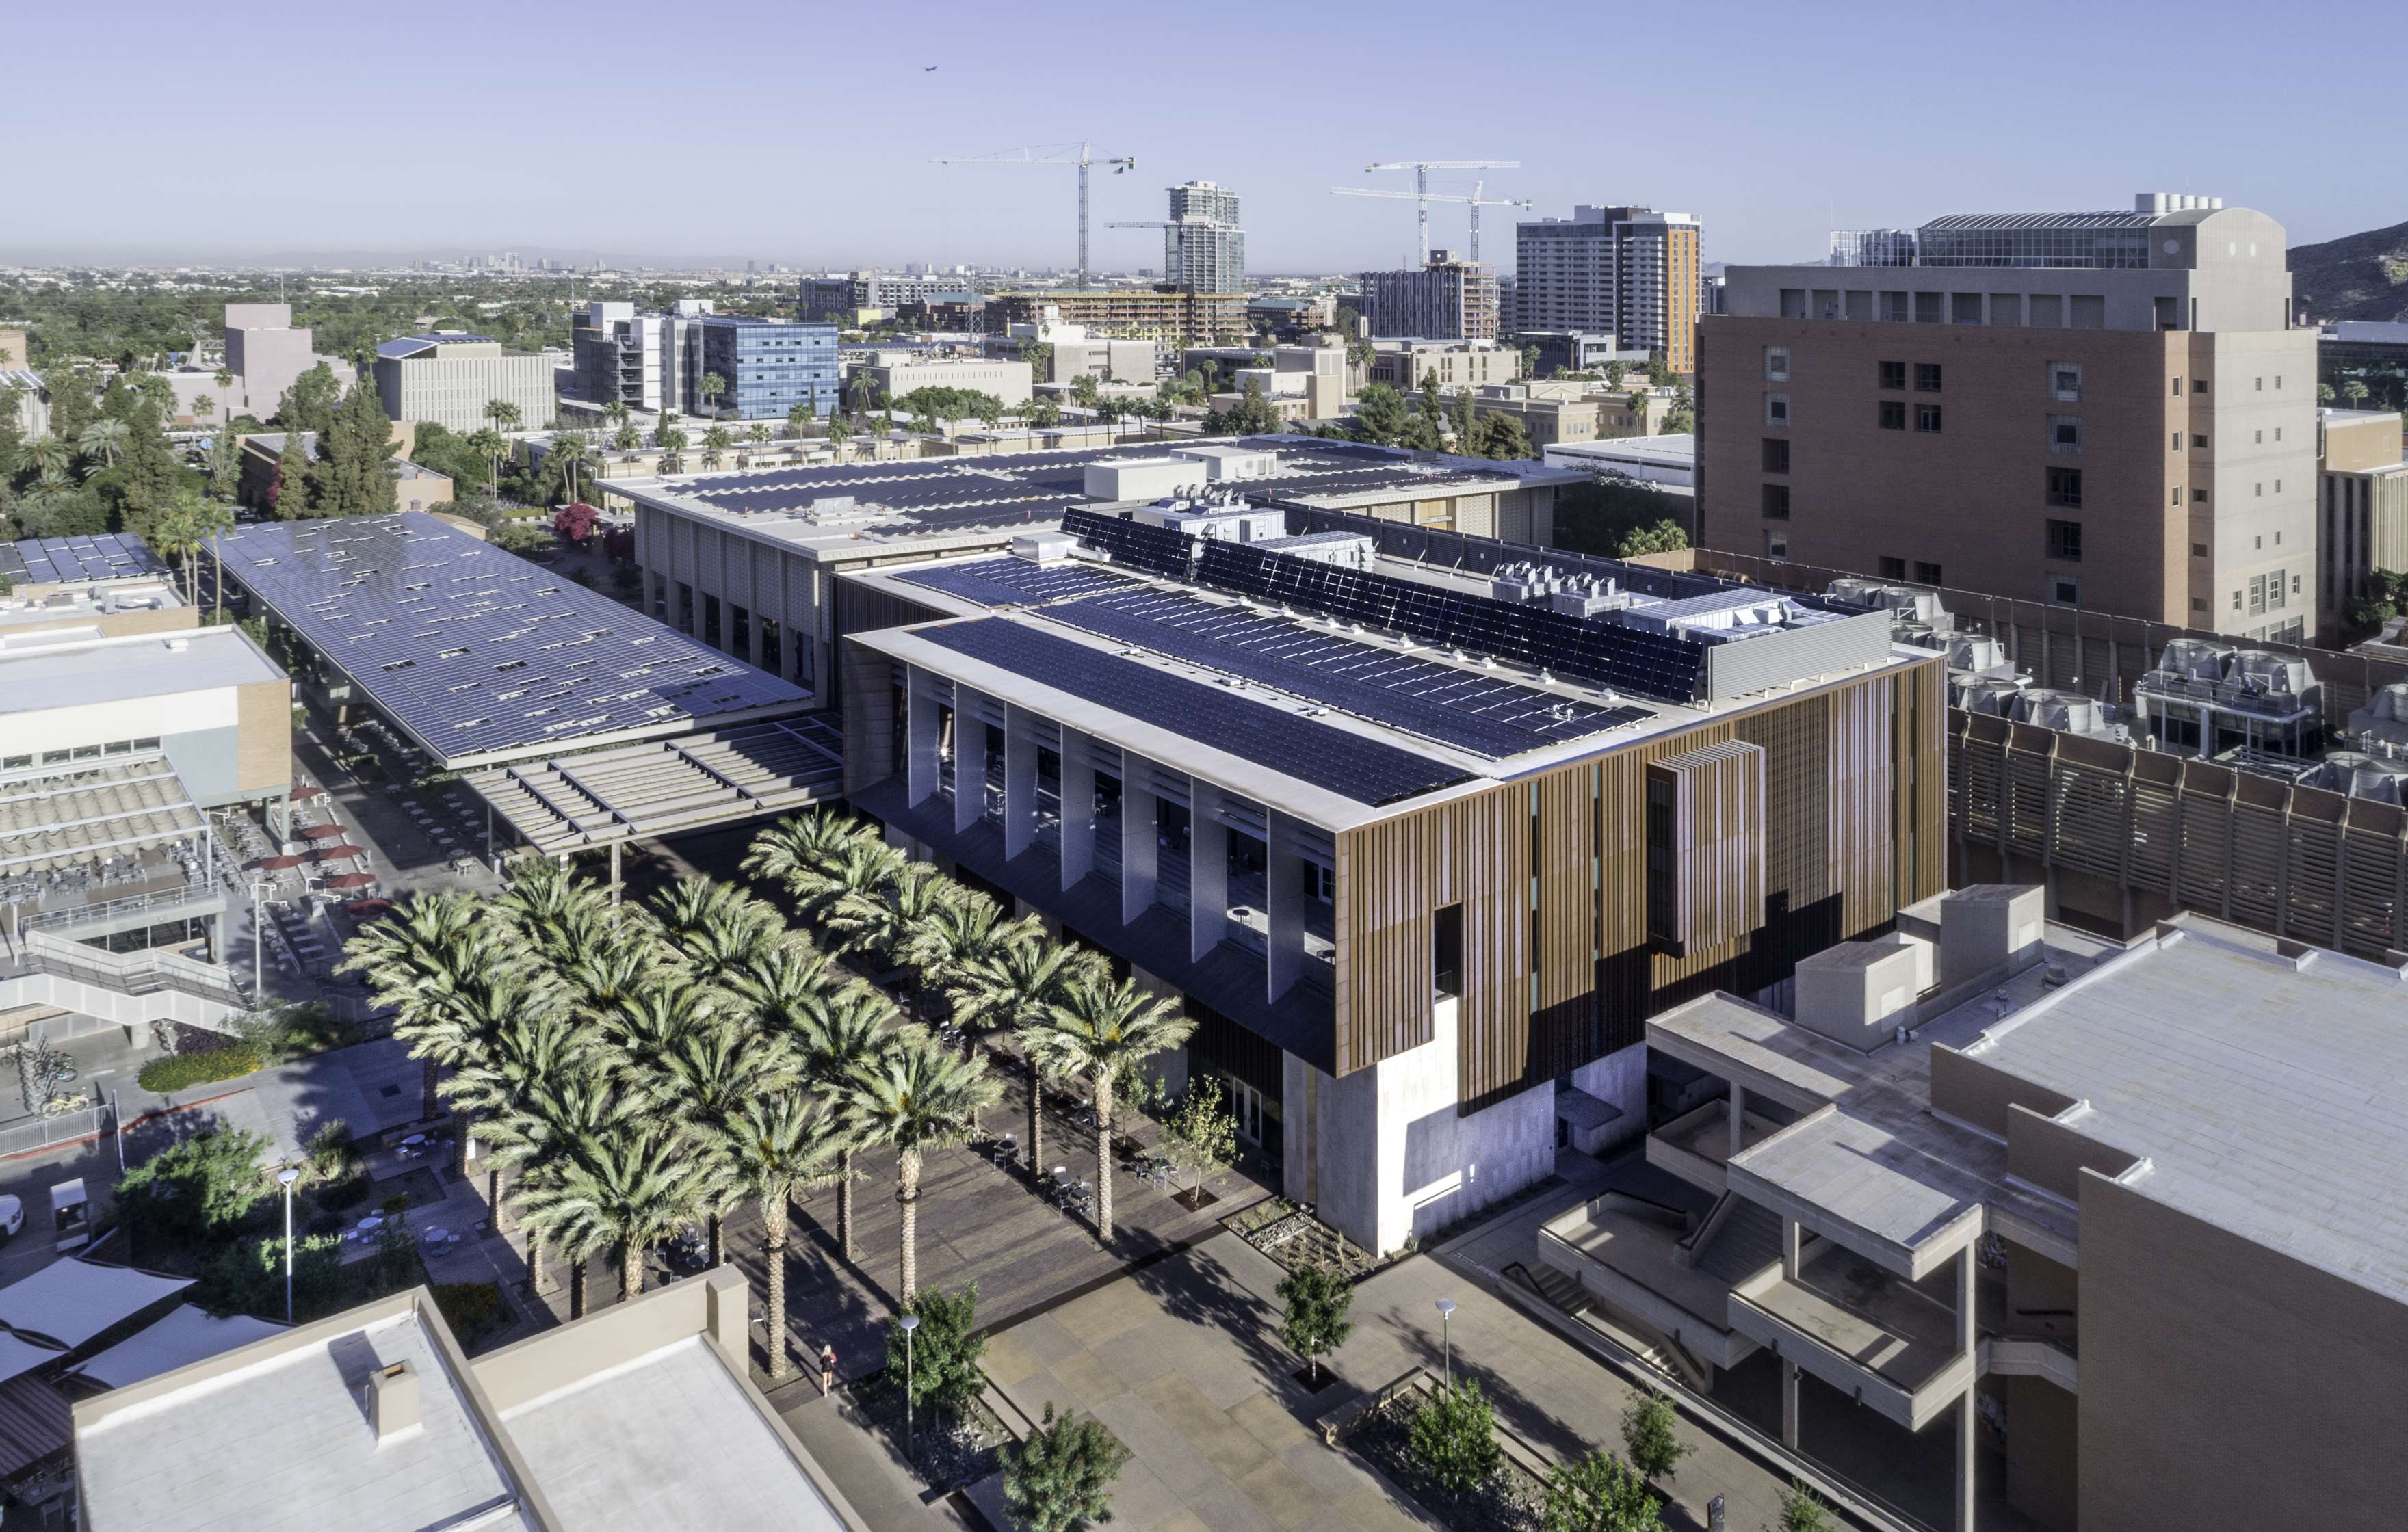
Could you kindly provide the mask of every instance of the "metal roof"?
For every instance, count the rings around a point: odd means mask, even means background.
[[[493,337],[472,334],[436,333],[399,337],[380,343],[377,349],[379,356],[397,359],[418,355],[439,345],[453,344],[493,344]]]
[[[555,752],[579,739],[643,737],[689,731],[697,720],[726,722],[805,709],[803,692],[547,569],[491,546],[421,511],[378,517],[246,525],[216,539],[225,570],[441,762],[457,766]]]
[[[2000,213],[1964,213],[1945,215],[1925,222],[1921,230],[2047,230],[2052,229],[2079,230],[2145,229],[2159,222],[2164,215],[2125,210]]]

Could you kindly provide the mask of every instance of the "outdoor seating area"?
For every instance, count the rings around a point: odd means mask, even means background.
[[[11,929],[72,927],[122,910],[192,903],[210,895],[218,875],[218,850],[208,821],[164,754],[155,751],[22,767],[0,773],[0,917]]]

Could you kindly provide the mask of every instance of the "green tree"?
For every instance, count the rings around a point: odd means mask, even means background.
[[[1029,1532],[1083,1532],[1091,1525],[1111,1520],[1110,1490],[1131,1453],[1099,1421],[1057,1414],[1049,1401],[1039,1428],[1015,1448],[1008,1450],[1005,1475],[1005,1499],[1011,1516]]]
[[[897,1150],[897,1197],[902,1212],[899,1296],[907,1305],[917,1291],[917,1205],[922,1169],[926,1151],[966,1141],[974,1134],[978,1112],[998,1095],[998,1083],[986,1076],[983,1059],[958,1059],[915,1030],[906,1030],[882,1065],[863,1070],[856,1079],[849,1106],[851,1124],[861,1141],[890,1144]]]
[[[698,386],[706,412],[715,421],[719,415],[718,401],[728,390],[728,382],[724,377],[714,371],[706,371],[701,376]]]
[[[1392,386],[1381,382],[1366,385],[1358,396],[1354,426],[1357,439],[1375,445],[1395,445],[1403,429],[1409,411],[1403,396]]]
[[[1493,1408],[1484,1397],[1476,1380],[1464,1376],[1451,1385],[1435,1389],[1414,1413],[1408,1429],[1408,1449],[1414,1462],[1449,1493],[1461,1496],[1477,1488],[1498,1471],[1502,1452],[1495,1439]]]
[[[1277,434],[1283,423],[1277,410],[1265,397],[1259,379],[1250,378],[1244,383],[1238,407],[1233,413],[1233,427],[1236,434],[1246,435]]]
[[[96,391],[91,373],[82,366],[53,366],[42,373],[42,388],[50,406],[50,432],[60,440],[71,444],[79,438],[83,429],[97,417]]]
[[[236,381],[236,375],[227,367],[221,365],[213,376],[213,381],[220,390],[230,390]]]
[[[826,434],[830,446],[841,455],[853,431],[852,424],[841,416],[832,416],[827,423]]]
[[[793,439],[800,439],[806,433],[807,427],[815,418],[811,407],[807,403],[798,401],[790,407],[786,417],[788,437]]]
[[[1837,1527],[1830,1516],[1828,1505],[1811,1486],[1801,1480],[1793,1479],[1781,1494],[1778,1532],[1837,1532]]]
[[[732,435],[725,425],[714,422],[703,434],[704,460],[706,466],[715,468],[722,465],[724,454],[733,442]],[[707,375],[706,381],[716,376]]]
[[[798,1190],[824,1175],[833,1157],[835,1140],[822,1113],[799,1094],[782,1093],[750,1101],[725,1128],[730,1190],[757,1203],[764,1230],[765,1295],[768,1352],[767,1375],[773,1383],[787,1377],[789,1320],[785,1299],[786,1266],[792,1197]]]
[[[217,412],[217,401],[208,394],[197,394],[190,403],[193,418],[199,422],[208,422],[213,421]]]
[[[1610,389],[1619,390],[1627,378],[1628,370],[1627,363],[1617,361],[1609,361],[1605,369],[1605,379]]]
[[[1155,1053],[1183,1045],[1196,1024],[1182,1014],[1177,996],[1152,995],[1132,982],[1089,974],[1075,979],[1020,1040],[1048,1075],[1085,1081],[1096,1117],[1096,1224],[1099,1239],[1109,1247],[1113,1235],[1112,1129],[1115,1087]]]
[[[311,471],[313,513],[324,516],[364,516],[387,514],[397,508],[397,486],[393,464],[397,449],[389,421],[372,386],[365,381],[354,384],[342,397],[331,425],[318,437],[317,460]]]
[[[522,410],[513,403],[499,399],[491,399],[482,410],[482,418],[489,422],[496,432],[506,435],[519,429],[522,422]]]
[[[240,465],[239,437],[231,426],[222,426],[213,435],[208,461],[208,480],[210,494],[222,501],[231,502],[238,491]]]
[[[322,361],[304,373],[280,395],[274,422],[287,432],[326,433],[331,429],[341,392],[339,382],[329,365]]]
[[[1684,381],[1676,386],[1672,403],[1663,420],[1663,435],[1680,435],[1693,433],[1696,428],[1696,418],[1693,395],[1688,382]]]
[[[859,1080],[882,1073],[898,1039],[888,1027],[895,1015],[890,1001],[868,986],[856,984],[835,993],[811,995],[797,1008],[791,1032],[807,1085],[837,1117],[834,1137],[838,1160],[839,1248],[848,1260],[854,1253],[856,1176],[853,1158],[867,1141],[857,1118],[851,1110]]]
[[[1180,1105],[1163,1126],[1171,1165],[1191,1178],[1191,1195],[1198,1190],[1207,1178],[1229,1168],[1236,1155],[1236,1124],[1218,1079],[1208,1074],[1193,1081]]]
[[[2336,392],[2331,384],[2320,382],[2317,386],[2317,398],[2319,405],[2329,407],[2334,404],[2336,399]]]
[[[1652,351],[1646,364],[1647,375],[1651,385],[1657,388],[1669,386],[1673,382],[1675,377],[1665,352],[1659,350]]]
[[[75,457],[75,448],[53,433],[42,433],[26,439],[22,449],[23,456],[44,479],[55,481],[63,480]]]
[[[886,1367],[897,1378],[910,1374],[913,1401],[955,1413],[979,1396],[987,1382],[980,1366],[985,1339],[976,1322],[978,1289],[974,1280],[951,1296],[937,1288],[920,1290],[897,1312],[917,1314],[922,1321],[910,1339],[910,1354],[907,1370],[905,1336],[900,1326],[889,1327]]]
[[[154,1236],[188,1241],[200,1239],[241,1223],[274,1187],[265,1166],[270,1141],[259,1133],[210,1127],[173,1146],[127,1172],[117,1187],[116,1207],[137,1248],[155,1259]]]
[[[2366,382],[2353,377],[2341,385],[2341,394],[2347,407],[2353,409],[2362,408],[2370,393]]]
[[[1517,415],[1493,410],[1478,417],[1473,429],[1470,449],[1476,455],[1494,460],[1528,460],[1536,454],[1521,419]]]
[[[564,430],[555,435],[547,457],[547,464],[557,466],[563,477],[565,501],[578,501],[578,470],[589,452],[590,441],[582,431]]]
[[[1676,1432],[1678,1414],[1672,1400],[1661,1391],[1647,1388],[1628,1404],[1622,1418],[1621,1433],[1629,1462],[1649,1483],[1674,1476],[1678,1462],[1696,1449],[1679,1440]]]
[[[1010,1031],[1024,1038],[1029,1029],[1041,1024],[1073,981],[1101,973],[1096,953],[1047,938],[1034,921],[1023,921],[998,931],[991,951],[971,965],[956,1000],[957,1014],[983,1033]],[[1043,1172],[1043,1073],[1039,1054],[1023,1045],[1023,1056],[1028,1076],[1026,1163],[1032,1174]]]
[[[1038,382],[1054,381],[1052,376],[1054,349],[1052,344],[1033,339],[1024,343],[1019,351],[1019,359],[1030,366],[1033,381]]]
[[[77,444],[87,461],[97,457],[105,467],[114,467],[132,433],[124,420],[105,416],[85,426]]]
[[[310,515],[310,477],[311,460],[300,431],[285,431],[277,468],[267,491],[267,508],[280,518],[287,520],[305,519]]]
[[[1276,1291],[1283,1305],[1281,1333],[1283,1342],[1311,1364],[1317,1386],[1321,1358],[1342,1346],[1354,1329],[1349,1314],[1354,1289],[1339,1272],[1317,1263],[1293,1268],[1279,1283]]]
[[[1549,1471],[1541,1525],[1543,1532],[1655,1532],[1661,1526],[1658,1503],[1641,1477],[1619,1460],[1603,1452],[1594,1452],[1575,1459],[1557,1462]]]

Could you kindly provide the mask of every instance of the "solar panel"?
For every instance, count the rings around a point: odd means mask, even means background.
[[[1217,687],[1182,678],[1003,618],[988,617],[919,629],[918,637],[1184,737],[1209,741],[1214,749],[1366,805],[1384,805],[1471,779],[1453,766]]]
[[[1646,708],[1600,707],[1563,697],[1516,681],[1496,679],[1176,593],[1141,590],[1100,596],[1048,610],[1052,620],[1239,677],[1494,759],[1613,729],[1653,716]]]
[[[1145,524],[1125,517],[1072,508],[1065,513],[1062,530],[1110,554],[1116,562],[1166,578],[1183,580],[1190,579],[1195,542],[1182,532]]]
[[[900,574],[899,579],[989,606],[1032,605],[1131,587],[1131,579],[1083,564],[1039,565],[1014,556]]]
[[[560,745],[593,735],[684,727],[691,720],[810,703],[805,693],[539,566],[489,545],[423,513],[240,526],[217,540],[226,572],[305,641],[347,674],[376,704],[446,760]]]
[[[113,580],[165,573],[168,566],[139,537],[130,534],[99,533],[0,542],[0,572],[19,583],[46,584]]]

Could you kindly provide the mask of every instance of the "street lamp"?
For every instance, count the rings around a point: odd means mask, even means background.
[[[914,1371],[913,1367],[912,1336],[921,1322],[917,1313],[907,1313],[899,1317],[898,1324],[906,1337],[907,1368],[906,1408],[907,1411],[907,1458],[916,1462],[916,1439],[913,1420]]]
[[[1451,1316],[1457,1307],[1454,1300],[1447,1298],[1437,1299],[1436,1307],[1441,1317],[1442,1341],[1446,1384],[1450,1389],[1452,1384],[1451,1346]]]
[[[300,1173],[294,1167],[287,1167],[279,1172],[277,1179],[284,1193],[286,1307],[288,1327],[294,1323],[294,1267],[293,1224],[293,1188]]]

